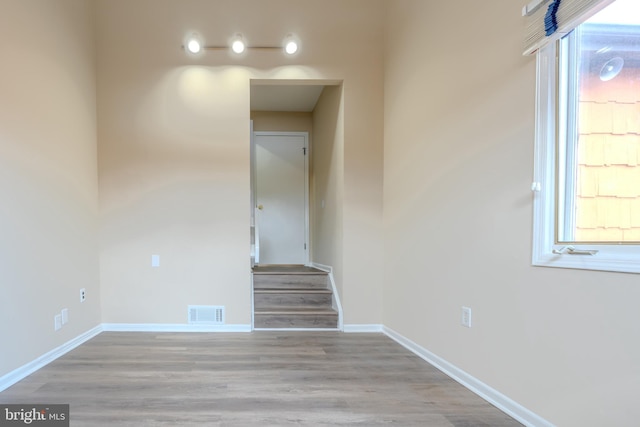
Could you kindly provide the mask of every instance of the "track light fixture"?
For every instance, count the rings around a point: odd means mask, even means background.
[[[286,54],[291,55],[295,54],[298,50],[299,49],[299,45],[298,41],[293,35],[289,34],[285,39],[283,44],[284,46],[284,50]]]
[[[195,33],[186,39],[185,43],[183,46],[184,50],[190,54],[195,55],[208,50],[227,50],[230,48],[233,53],[239,55],[248,50],[283,50],[285,54],[290,56],[293,55],[299,51],[299,42],[297,38],[291,34],[288,34],[283,41],[282,46],[248,46],[241,34],[236,34],[230,41],[230,46],[209,46],[205,45],[200,36]]]
[[[237,34],[233,39],[231,46],[232,51],[237,54],[240,54],[244,52],[246,47],[245,43],[241,34]]]
[[[185,45],[185,49],[190,53],[193,54],[197,54],[201,52],[202,50],[202,43],[200,37],[196,34],[192,34],[186,41]]]
[[[293,54],[297,52],[298,48],[297,43],[293,42],[295,41],[291,41],[287,43],[285,47],[285,52],[288,54]]]

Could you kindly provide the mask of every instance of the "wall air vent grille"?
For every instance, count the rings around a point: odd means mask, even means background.
[[[224,306],[213,306],[191,305],[188,308],[188,324],[225,324],[224,315]]]

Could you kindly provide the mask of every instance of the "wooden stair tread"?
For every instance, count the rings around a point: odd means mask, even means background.
[[[323,309],[321,308],[316,308],[294,307],[296,308],[288,307],[274,307],[272,308],[255,309],[254,313],[257,315],[288,314],[297,314],[320,315],[337,315],[337,313],[334,309],[330,308]]]
[[[260,288],[254,290],[254,293],[259,294],[292,294],[290,293],[299,294],[332,294],[332,291],[328,289],[318,288],[314,289],[304,288],[305,289],[297,288],[281,288],[277,289],[269,288]]]
[[[282,271],[262,272],[258,272],[254,271],[253,274],[256,275],[295,275],[308,276],[312,275],[319,276],[324,276],[328,275],[328,273],[320,271],[316,272],[290,272]]]
[[[313,267],[293,265],[276,265],[260,266],[258,265],[253,267],[252,271],[254,275],[328,275],[327,272]]]

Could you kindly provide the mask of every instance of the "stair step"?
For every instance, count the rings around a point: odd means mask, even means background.
[[[283,289],[265,288],[261,288],[259,289],[255,289],[254,293],[258,294],[289,294],[293,293],[300,294],[327,294],[331,295],[332,291],[327,288],[306,288],[302,289],[296,288]]]
[[[325,273],[303,274],[263,274],[253,273],[253,279],[254,289],[298,289],[302,288],[307,289],[324,289],[328,287],[327,279],[328,275]]]
[[[333,295],[328,278],[328,273],[312,267],[300,265],[258,265],[253,268],[254,308],[254,327],[259,329],[263,328],[286,329],[298,328],[313,329],[338,329],[338,314],[333,308]]]
[[[254,313],[254,328],[261,328],[337,328],[338,316],[337,311],[330,309],[308,309],[298,307],[287,309],[266,309],[262,310],[256,309]]]
[[[332,303],[332,293],[329,289],[301,290],[297,289],[291,290],[258,289],[254,291],[254,307],[257,309],[266,309],[272,307],[297,307],[301,306],[313,308],[331,307]]]
[[[255,310],[255,314],[310,314],[325,315],[329,316],[338,314],[339,313],[332,308],[317,308],[302,307],[299,306],[295,307],[280,307],[260,308]]]
[[[320,270],[314,267],[307,266],[301,265],[280,265],[276,264],[274,265],[258,265],[254,266],[252,270],[254,274],[316,274],[320,273],[322,274],[326,274],[325,270]]]

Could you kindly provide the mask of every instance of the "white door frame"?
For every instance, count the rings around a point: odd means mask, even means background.
[[[251,138],[251,189],[252,211],[252,224],[256,224],[257,197],[256,193],[257,185],[257,167],[255,155],[256,150],[256,146],[255,136],[302,136],[304,139],[305,154],[304,159],[304,177],[305,181],[304,185],[305,235],[305,251],[304,253],[305,265],[308,265],[310,261],[310,222],[309,183],[310,179],[309,174],[309,158],[310,154],[309,133],[305,132],[273,131],[253,131],[253,121],[251,124],[252,133]]]

